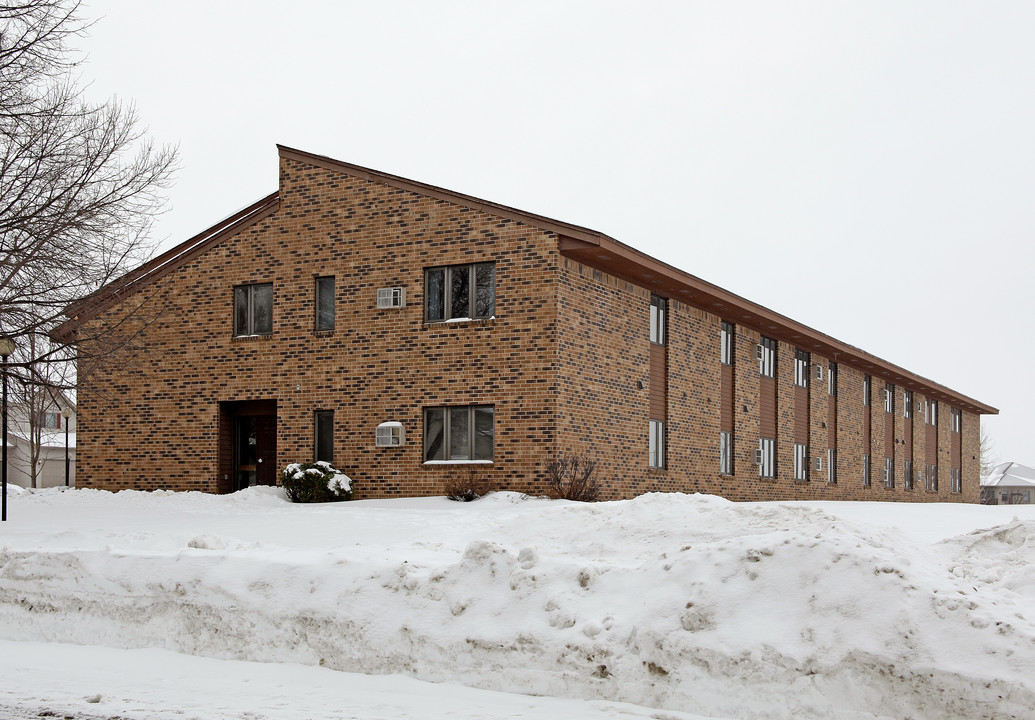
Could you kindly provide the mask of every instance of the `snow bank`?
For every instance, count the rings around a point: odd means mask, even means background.
[[[277,490],[255,489],[224,497],[192,493],[116,493],[60,490],[18,494],[0,546],[0,636],[7,639],[171,650],[210,658],[303,664],[370,674],[400,674],[487,689],[571,698],[599,698],[713,716],[745,718],[1028,717],[1035,698],[1035,598],[1035,509],[942,505],[952,520],[948,535],[931,506],[856,506],[834,503],[735,504],[715,497],[654,494],[623,502],[584,504],[535,500],[503,492],[466,505],[435,499],[292,506]]]

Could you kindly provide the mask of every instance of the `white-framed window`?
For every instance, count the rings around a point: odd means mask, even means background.
[[[904,460],[903,488],[905,490],[913,490],[913,464],[911,460]]]
[[[725,475],[733,475],[733,433],[726,431],[720,431],[719,438],[720,474]]]
[[[927,464],[927,477],[926,488],[928,491],[935,492],[938,490],[938,466],[935,464]]]
[[[863,382],[863,406],[869,406],[871,402],[871,376],[865,375]]]
[[[332,276],[316,277],[315,282],[315,330],[320,331],[333,330],[335,326],[335,278]]]
[[[794,479],[804,481],[809,480],[809,467],[808,446],[801,443],[795,443],[794,448]]]
[[[756,463],[759,469],[759,477],[772,478],[776,477],[775,452],[775,439],[769,438],[759,438],[759,446],[756,452]]]
[[[800,350],[796,350],[795,355],[795,363],[794,384],[803,387],[807,387],[809,383],[810,357],[810,353]]]
[[[724,321],[721,323],[720,338],[720,362],[725,365],[733,365],[733,354],[735,331],[734,324]]]
[[[934,426],[938,426],[938,402],[934,400],[927,400],[925,403],[925,423]]]
[[[273,287],[272,282],[234,286],[234,336],[245,336],[268,335],[272,334],[272,321]]]
[[[650,468],[664,468],[666,465],[666,451],[665,422],[662,420],[651,419],[649,422],[649,437],[648,441],[649,461]]]
[[[386,421],[378,425],[375,432],[375,445],[378,447],[401,447],[405,441],[405,435],[404,428],[401,422],[395,421]]]
[[[494,405],[471,405],[465,406],[431,407],[424,410],[424,462],[492,461],[494,444]]]
[[[885,458],[884,471],[884,483],[886,488],[891,489],[895,487],[894,470],[894,462],[893,458]]]
[[[667,299],[661,297],[656,295],[651,295],[650,304],[650,323],[649,338],[651,343],[662,345],[666,344],[666,333]]]
[[[895,386],[889,383],[886,383],[884,393],[885,397],[884,401],[886,413],[894,413],[894,408]]]
[[[425,321],[431,323],[467,319],[489,318],[495,314],[495,266],[492,262],[429,268],[425,270]]]
[[[770,377],[775,377],[775,368],[777,341],[766,337],[761,337],[757,349],[757,357],[759,361],[759,368],[761,376]]]
[[[904,390],[903,395],[903,412],[905,418],[912,418],[913,394],[911,390]]]
[[[951,493],[958,494],[962,493],[961,468],[951,468],[950,472],[951,480]]]
[[[827,455],[827,482],[830,484],[836,484],[837,480],[836,461],[836,450],[833,448],[828,448]]]
[[[863,487],[871,487],[871,458],[869,454],[863,454]]]
[[[43,412],[39,414],[38,421],[39,427],[46,429],[60,429],[61,425],[61,416],[60,412]]]
[[[315,410],[314,415],[314,460],[327,462],[333,464],[334,460],[334,410]]]
[[[961,428],[962,410],[955,408],[950,408],[951,431],[957,434],[961,432]]]
[[[831,362],[828,368],[828,395],[837,397],[837,390],[838,382],[837,378],[838,368],[837,363]]]

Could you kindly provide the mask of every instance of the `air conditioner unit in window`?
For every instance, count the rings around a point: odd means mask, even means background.
[[[815,457],[814,460],[814,467],[816,472],[822,471],[823,467],[823,461],[821,457]]]
[[[815,377],[818,381],[823,379],[823,367],[819,365],[814,365],[815,373]]]
[[[404,445],[404,430],[402,424],[398,422],[391,421],[382,423],[376,428],[376,447],[398,447]]]
[[[405,290],[401,287],[391,287],[389,288],[379,288],[377,291],[377,309],[383,309],[403,308],[405,304]]]

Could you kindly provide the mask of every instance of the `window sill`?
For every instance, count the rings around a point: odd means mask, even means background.
[[[422,465],[427,466],[456,465],[494,465],[494,460],[432,460],[430,461],[424,461]]]
[[[335,333],[335,329],[314,329],[313,334],[317,337],[333,337]]]
[[[423,326],[426,329],[438,327],[475,326],[494,326],[497,320],[496,315],[488,318],[457,318],[440,321],[424,321]]]
[[[270,333],[271,334],[249,335],[234,335],[231,339],[232,342],[255,342],[272,340],[274,334]]]

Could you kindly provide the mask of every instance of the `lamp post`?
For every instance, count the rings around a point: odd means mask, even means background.
[[[69,446],[69,430],[70,420],[73,414],[72,408],[64,407],[60,413],[64,419],[65,431],[65,486],[69,488],[70,482],[70,469]]]
[[[2,468],[0,472],[2,476],[2,514],[0,520],[7,521],[7,485],[8,463],[8,429],[7,376],[7,364],[9,356],[13,354],[15,345],[12,339],[8,337],[0,337],[0,358],[2,358],[2,366],[0,370],[2,374]]]

